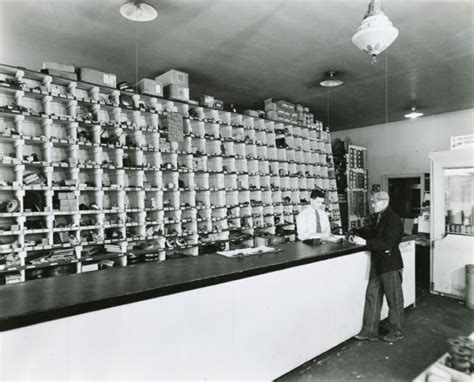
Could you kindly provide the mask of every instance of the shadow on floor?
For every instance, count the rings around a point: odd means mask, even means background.
[[[430,294],[423,294],[417,300],[417,306],[406,309],[405,338],[401,341],[392,344],[381,341],[373,342],[349,340],[335,348],[311,360],[281,377],[276,381],[410,381],[448,350],[447,339],[461,335],[467,335],[474,331],[474,311],[469,310],[462,301]]]

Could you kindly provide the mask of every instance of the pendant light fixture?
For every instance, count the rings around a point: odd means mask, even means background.
[[[353,43],[361,50],[371,55],[373,59],[372,63],[376,63],[376,56],[378,55],[391,45],[399,35],[398,29],[394,27],[392,23],[382,10],[381,5],[381,0],[371,0],[369,4],[368,10],[362,22],[357,31],[352,38]]]
[[[411,112],[404,115],[405,118],[414,119],[418,118],[424,115],[424,113],[416,111],[416,107],[412,107],[411,110]]]
[[[339,80],[335,78],[336,72],[334,71],[330,71],[328,72],[329,76],[329,79],[324,80],[320,82],[320,85],[324,87],[335,87],[339,86],[343,84],[343,81]]]
[[[141,1],[130,1],[123,4],[120,8],[120,12],[123,17],[129,20],[139,22],[145,22],[154,20],[158,16],[158,12],[153,6],[148,4]]]

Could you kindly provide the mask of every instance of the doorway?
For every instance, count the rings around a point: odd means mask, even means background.
[[[410,177],[406,178],[388,178],[388,191],[390,198],[392,208],[402,219],[413,219],[421,214],[421,183],[419,177]]]
[[[426,199],[425,191],[426,191],[426,184],[425,180],[426,174],[422,173],[415,174],[392,174],[383,176],[383,190],[387,191],[390,197],[390,206],[405,223],[405,234],[412,234],[412,224],[410,225],[416,217],[421,216],[422,208]]]

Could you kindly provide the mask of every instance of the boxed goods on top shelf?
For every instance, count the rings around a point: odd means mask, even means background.
[[[284,100],[266,99],[264,102],[264,106],[267,118],[291,124],[295,124],[305,126],[310,126],[314,123],[315,119],[313,114],[309,112],[309,108],[303,106],[299,104],[294,104]]]
[[[172,69],[160,75],[155,77],[155,80],[163,84],[163,86],[174,85],[178,85],[187,88],[189,87],[189,77],[188,73]]]
[[[163,85],[160,81],[145,78],[141,80],[136,84],[137,89],[140,94],[150,95],[160,97],[164,96],[163,95]]]
[[[79,79],[84,82],[88,82],[102,86],[106,86],[115,88],[117,83],[116,82],[116,76],[115,74],[103,72],[98,70],[89,68],[81,67],[79,70]]]
[[[155,76],[155,81],[163,84],[164,88],[164,95],[169,99],[183,101],[189,101],[189,77],[187,73],[172,69],[168,71],[156,77]]]
[[[56,76],[75,81],[77,81],[78,77],[76,73],[76,69],[74,65],[56,63],[54,62],[44,62],[42,67],[41,72],[54,76]]]

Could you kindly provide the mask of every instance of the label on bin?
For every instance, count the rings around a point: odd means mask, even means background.
[[[103,82],[108,85],[112,87],[115,87],[115,76],[110,74],[104,74],[103,78]]]

